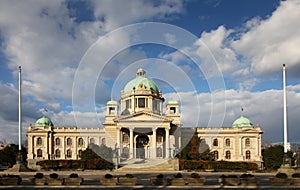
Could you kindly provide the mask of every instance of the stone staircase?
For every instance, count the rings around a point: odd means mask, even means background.
[[[130,159],[126,161],[120,163],[121,167],[116,171],[129,171],[127,172],[134,171],[175,171],[177,170],[175,166],[174,168],[174,163],[173,159],[168,160],[166,159]]]

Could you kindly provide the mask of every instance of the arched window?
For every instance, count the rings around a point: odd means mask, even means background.
[[[55,156],[56,158],[60,158],[61,157],[60,152],[59,148],[58,150],[57,148],[55,151]]]
[[[60,140],[61,139],[57,138],[55,140],[55,145],[58,146],[60,145]]]
[[[122,138],[123,142],[124,143],[128,143],[129,141],[129,135],[128,134],[124,132],[123,135],[123,140]]]
[[[83,138],[79,138],[78,141],[78,146],[83,146],[84,144]]]
[[[231,159],[231,155],[230,151],[226,151],[225,159],[226,158],[227,159]]]
[[[95,144],[95,139],[94,138],[90,138],[90,144]]]
[[[37,145],[42,145],[42,139],[43,138],[39,137],[37,139]]]
[[[230,139],[227,138],[225,141],[225,144],[226,146],[230,146]]]
[[[218,139],[216,137],[213,141],[213,146],[218,146]]]
[[[247,138],[245,140],[245,146],[249,147],[250,145],[250,140],[251,139]]]
[[[248,149],[246,152],[246,159],[249,160],[250,160],[251,156],[251,153]]]
[[[82,150],[79,150],[78,153],[78,157],[81,158],[82,154]]]
[[[102,144],[105,145],[106,145],[106,139],[104,137],[102,140]]]
[[[70,158],[72,157],[72,153],[70,149],[68,150],[67,151],[67,157]]]
[[[219,151],[215,151],[213,152],[214,160],[218,160],[219,159],[218,152]]]
[[[67,140],[67,146],[71,146],[72,144],[72,140],[73,139],[69,138]]]
[[[37,151],[37,157],[40,158],[42,157],[42,151],[43,150],[39,149]]]

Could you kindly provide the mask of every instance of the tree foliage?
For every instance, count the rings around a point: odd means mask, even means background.
[[[81,159],[83,160],[100,159],[104,159],[110,162],[112,162],[113,152],[113,150],[105,145],[103,144],[99,146],[95,144],[90,144],[88,148],[86,150],[82,151]]]
[[[4,149],[0,150],[0,164],[8,166],[11,166],[15,164],[16,163],[16,159],[19,151],[18,149],[18,145],[12,144],[10,144],[6,146],[5,145]],[[27,154],[25,149],[23,147],[21,151],[22,155],[23,161],[26,161],[26,156]]]
[[[179,159],[190,160],[212,160],[212,153],[210,153],[209,147],[206,143],[205,140],[199,138],[197,134],[195,133],[187,145],[182,150],[177,156]]]
[[[284,151],[284,147],[281,145],[274,145],[276,146],[271,146],[263,150],[263,157],[266,169],[275,170],[277,170],[282,165],[283,161]],[[293,166],[295,159],[293,156],[293,153],[290,151],[289,150],[287,154],[290,159],[291,157],[291,162]]]

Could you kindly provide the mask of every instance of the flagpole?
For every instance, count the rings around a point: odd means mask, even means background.
[[[21,151],[22,147],[22,103],[21,88],[22,79],[21,78],[21,66],[19,66],[19,151]]]
[[[284,124],[284,152],[286,155],[287,151],[287,145],[288,141],[287,132],[287,105],[286,88],[286,73],[285,64],[283,64],[283,106],[284,110],[283,111],[284,116],[283,114]]]

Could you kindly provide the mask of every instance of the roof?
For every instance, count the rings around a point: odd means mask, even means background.
[[[249,119],[245,117],[241,116],[241,117],[237,119],[233,122],[232,127],[253,127],[253,125]]]
[[[159,93],[159,90],[156,84],[150,79],[146,78],[145,73],[146,73],[143,69],[139,68],[136,74],[136,78],[133,79],[126,84],[124,88],[124,93],[129,92],[133,90],[133,88],[136,89],[138,89],[139,85],[142,84],[144,85],[147,90],[150,90],[156,93]]]
[[[174,100],[170,100],[166,103],[169,104],[178,104],[178,101]]]
[[[113,100],[111,100],[107,102],[107,106],[109,104],[115,105],[118,105],[118,102]]]
[[[54,126],[51,120],[45,116],[44,116],[40,118],[36,121],[35,126]]]

